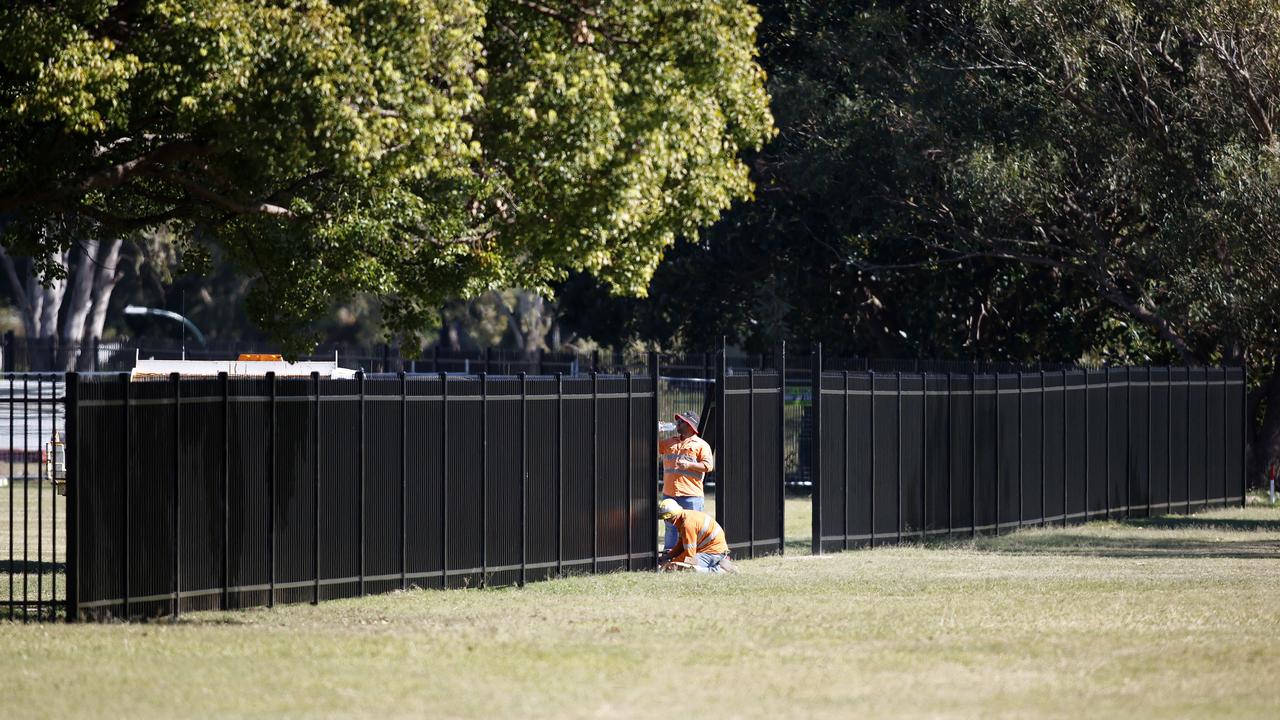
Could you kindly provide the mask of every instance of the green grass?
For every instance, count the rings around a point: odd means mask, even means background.
[[[27,585],[27,599],[35,600],[38,588],[46,600],[55,597],[53,583],[57,584],[56,593],[64,595],[65,579],[60,569],[66,555],[65,518],[65,497],[56,495],[49,483],[17,480],[9,487],[0,487],[0,601],[10,598],[10,580],[13,579],[13,597],[23,598],[24,568]],[[42,586],[36,585],[39,572],[44,574]],[[8,611],[0,610],[0,617]]]
[[[1280,509],[1252,507],[1181,517],[1037,530],[961,543],[743,561],[740,576],[627,573],[572,578],[501,590],[417,591],[309,606],[187,616],[179,624],[0,626],[0,675],[9,716],[205,716],[638,717],[670,712],[668,702],[697,717],[1280,717],[1280,693],[1274,680],[1280,624]]]

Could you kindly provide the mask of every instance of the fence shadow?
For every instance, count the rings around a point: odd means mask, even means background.
[[[1245,538],[1238,540],[1208,541],[1194,538],[1144,537],[1140,535],[1102,536],[1078,532],[1054,532],[1050,533],[1018,533],[998,538],[986,538],[978,541],[977,547],[985,551],[1008,554],[1043,554],[1073,556],[1091,556],[1133,559],[1188,558],[1270,559],[1280,558],[1280,542]],[[1130,521],[1122,525],[1136,526],[1138,522]],[[1171,527],[1207,527],[1205,525]],[[1167,527],[1165,526],[1143,525],[1147,527]]]
[[[1145,528],[1164,529],[1213,530],[1219,531],[1244,532],[1264,531],[1269,532],[1280,532],[1280,520],[1262,520],[1219,518],[1188,516],[1165,516],[1153,518],[1124,520],[1123,525]]]
[[[66,573],[66,562],[59,562],[11,560],[0,560],[0,574],[28,574],[32,575],[48,573]]]

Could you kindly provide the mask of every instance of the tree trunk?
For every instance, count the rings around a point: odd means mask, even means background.
[[[100,252],[100,257],[95,269],[92,296],[92,307],[81,340],[85,351],[80,354],[78,369],[85,371],[94,369],[96,360],[93,355],[97,347],[97,341],[101,338],[111,297],[116,286],[123,274],[118,271],[118,266],[122,240],[116,239]]]
[[[99,244],[98,240],[88,240],[82,247],[77,265],[70,282],[71,292],[64,321],[61,328],[58,358],[58,368],[65,371],[73,369],[84,333],[85,324],[93,303],[94,278]]]

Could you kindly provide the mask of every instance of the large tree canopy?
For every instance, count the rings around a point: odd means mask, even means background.
[[[427,327],[443,299],[497,285],[542,286],[575,269],[593,273],[617,290],[642,293],[666,246],[714,220],[731,202],[752,193],[741,150],[759,146],[772,132],[762,72],[754,60],[755,9],[740,0],[279,0],[66,0],[13,0],[0,9],[0,217],[8,217],[3,241],[12,251],[48,259],[74,243],[166,224],[190,245],[183,257],[200,257],[199,247],[216,244],[234,264],[257,277],[250,312],[267,331],[298,342],[310,321],[338,298],[365,291],[381,296],[390,330],[412,334]],[[60,232],[69,217],[88,229],[74,235]],[[62,266],[46,261],[42,270],[55,277]]]

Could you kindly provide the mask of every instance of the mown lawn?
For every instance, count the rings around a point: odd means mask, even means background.
[[[735,578],[637,573],[573,578],[502,590],[418,591],[320,605],[189,616],[178,625],[0,625],[0,710],[6,717],[339,716],[484,717],[652,717],[675,712],[692,717],[1280,717],[1280,510],[1255,506],[1184,517],[1039,530],[949,545],[876,549],[816,557],[793,555],[741,562],[744,573]]]

